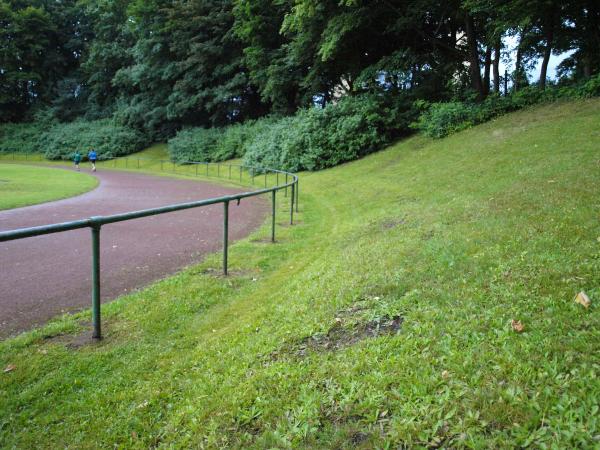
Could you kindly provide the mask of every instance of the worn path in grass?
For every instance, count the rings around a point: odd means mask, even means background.
[[[91,239],[89,228],[14,241],[0,243],[0,338],[43,323],[59,313],[81,309],[90,305]],[[218,250],[222,244],[222,222],[223,206],[219,204],[211,206],[103,226],[101,236],[102,300],[107,301],[200,260],[208,253]],[[75,220],[96,215],[106,215],[231,194],[240,190],[193,181],[114,171],[101,171],[96,173],[101,183],[98,188],[86,194],[64,200],[0,212],[0,231],[12,229]],[[240,239],[261,224],[268,209],[264,200],[252,198],[230,206],[230,239]]]

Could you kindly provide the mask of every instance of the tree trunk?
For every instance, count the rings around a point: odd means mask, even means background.
[[[584,51],[585,56],[584,75],[587,78],[600,71],[600,9],[597,0],[588,0],[586,6],[587,11],[586,30],[586,48]]]
[[[522,30],[517,50],[515,66],[514,79],[513,83],[515,92],[517,91],[522,87],[523,75],[524,70],[522,66],[523,53],[524,47],[524,40],[529,30],[528,26]]]
[[[468,48],[468,56],[470,76],[473,89],[477,92],[478,100],[483,100],[485,93],[483,90],[483,85],[480,72],[479,55],[477,45],[477,40],[473,17],[466,13],[465,18]]]
[[[484,67],[483,88],[484,94],[487,96],[490,90],[490,72],[491,64],[492,50],[490,46],[486,47]]]
[[[497,38],[494,48],[493,70],[494,84],[494,92],[499,93],[500,91],[500,75],[499,68],[501,48],[501,38]]]
[[[545,32],[545,36],[546,44],[544,51],[540,74],[539,85],[542,90],[544,90],[546,86],[547,71],[548,65],[552,50],[554,37],[554,16],[552,10],[547,17],[548,17],[544,32]]]

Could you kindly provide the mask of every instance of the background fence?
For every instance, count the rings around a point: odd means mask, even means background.
[[[92,306],[93,338],[101,340],[101,284],[100,261],[100,238],[103,225],[216,204],[223,204],[223,274],[228,275],[229,203],[238,202],[245,198],[270,194],[272,207],[271,230],[271,241],[275,243],[275,227],[277,192],[282,191],[290,203],[289,216],[290,225],[294,224],[294,210],[298,211],[299,188],[298,176],[292,173],[273,169],[247,166],[240,164],[201,162],[189,162],[182,164],[177,164],[164,160],[129,157],[104,159],[98,162],[98,168],[158,170],[187,175],[224,178],[232,182],[240,184],[246,182],[253,185],[260,183],[262,188],[248,192],[142,210],[107,216],[96,216],[79,220],[0,232],[0,242],[8,241],[90,227],[92,239]],[[42,155],[23,154],[3,154],[1,160],[34,162],[43,160]]]

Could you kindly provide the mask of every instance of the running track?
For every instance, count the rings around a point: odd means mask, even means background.
[[[0,243],[0,339],[44,323],[58,314],[80,310],[91,306],[91,233],[88,228]],[[103,226],[101,236],[101,262],[102,302],[108,301],[201,260],[208,253],[221,249],[223,204],[165,214]],[[0,231],[80,219],[96,215],[107,215],[220,196],[243,191],[195,181],[151,176],[128,172],[100,171],[95,174],[101,182],[95,190],[73,198],[0,212]],[[262,223],[268,210],[267,203],[258,197],[243,199],[238,207],[235,202],[230,204],[229,233],[230,241],[244,237]]]

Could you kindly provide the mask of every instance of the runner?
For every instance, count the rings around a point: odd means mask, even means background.
[[[80,171],[80,167],[79,166],[82,159],[82,157],[78,150],[76,151],[73,157],[73,161],[76,169],[78,171]]]
[[[92,171],[95,172],[96,170],[97,153],[96,152],[94,149],[91,149],[88,154],[88,158],[92,165]]]

